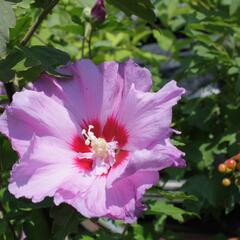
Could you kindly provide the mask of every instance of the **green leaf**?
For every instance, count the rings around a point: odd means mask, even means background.
[[[78,240],[94,240],[94,238],[90,236],[84,235]]]
[[[174,50],[175,42],[175,38],[173,34],[170,31],[166,30],[156,31],[158,30],[153,30],[153,35],[157,41],[160,48],[166,51],[169,51]]]
[[[13,69],[14,66],[19,62],[24,59],[24,54],[23,56],[22,52],[17,49],[13,49],[5,59],[0,60],[0,77],[1,81],[6,82],[7,82],[13,79],[15,75],[15,71]]]
[[[32,6],[37,8],[41,8],[45,9],[51,2],[51,0],[35,0],[33,4],[32,5]]]
[[[26,220],[23,225],[24,233],[26,234],[27,238],[28,239],[39,240],[46,239],[50,239],[50,231],[49,224],[46,217],[45,216],[44,212],[41,210],[33,210],[28,216],[27,222]]]
[[[81,219],[80,218],[81,215],[73,208],[67,205],[61,205],[58,207],[53,208],[51,212],[51,216],[53,219],[53,225],[52,229],[53,235],[53,239],[59,240],[63,239],[70,233],[77,232],[77,230],[79,223]]]
[[[32,22],[32,17],[28,14],[21,17],[18,17],[17,20],[16,24],[14,28],[10,29],[10,36],[11,44],[18,44],[22,39],[26,33],[30,26]]]
[[[182,190],[190,194],[196,195],[199,199],[198,206],[199,204],[201,208],[210,208],[214,209],[214,213],[216,213],[216,209],[220,212],[222,207],[226,208],[229,212],[234,207],[235,203],[239,201],[240,197],[239,191],[238,190],[236,186],[232,185],[231,187],[227,188],[223,187],[221,183],[223,177],[219,174],[215,174],[212,178],[202,175],[198,175],[194,176],[189,179],[188,180],[183,187]]]
[[[1,236],[7,231],[8,227],[7,223],[4,219],[0,219],[0,236]]]
[[[0,58],[6,51],[6,45],[9,40],[9,28],[11,28],[15,26],[16,21],[15,16],[10,3],[3,0],[0,0]]]
[[[108,2],[121,10],[128,16],[135,15],[145,20],[150,22],[154,22],[155,18],[156,18],[155,14],[153,10],[153,5],[150,0],[137,0],[139,1],[131,0],[120,0],[122,1],[116,0],[108,0]]]
[[[168,199],[169,200],[186,200],[197,201],[198,199],[197,197],[193,195],[189,195],[183,192],[174,192],[159,190],[161,191],[158,191],[159,194],[164,197]]]
[[[68,77],[70,76],[56,72],[56,67],[66,64],[70,59],[69,55],[62,51],[51,47],[39,46],[34,46],[29,48],[25,47],[17,48],[13,49],[5,59],[0,60],[0,79],[6,82],[12,80],[17,73],[18,77],[23,77],[29,81],[33,80],[38,77],[40,73],[44,71],[48,72],[53,75],[59,77]]]
[[[229,7],[229,11],[230,15],[232,15],[236,13],[240,7],[240,1],[238,0],[231,0],[230,6]]]
[[[42,66],[44,70],[54,70],[57,66],[64,65],[70,60],[70,58],[68,54],[62,51],[55,48],[44,46],[34,46],[30,48],[24,47],[21,48],[24,53],[26,58],[25,65],[26,67],[41,66]]]
[[[87,7],[92,8],[96,2],[96,0],[78,0],[78,1],[82,7]]]
[[[155,215],[160,214],[165,215],[174,219],[180,222],[183,222],[184,220],[184,215],[188,215],[191,216],[195,215],[194,213],[186,211],[171,204],[164,201],[158,201],[150,205],[150,209],[146,212],[146,214]]]

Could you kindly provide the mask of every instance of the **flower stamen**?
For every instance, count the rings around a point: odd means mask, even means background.
[[[93,128],[94,130],[94,126],[90,125],[89,124],[87,132],[84,128],[82,131],[82,135],[86,138],[85,143],[86,145],[91,146],[92,149],[96,157],[99,157],[103,159],[107,159],[109,156],[110,154],[113,158],[114,157],[112,152],[116,153],[115,152],[115,149],[117,145],[117,143],[115,142],[108,143],[105,139],[101,138],[97,138],[92,130]]]

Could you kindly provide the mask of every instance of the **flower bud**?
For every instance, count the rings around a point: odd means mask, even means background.
[[[106,10],[104,4],[104,0],[97,0],[91,11],[91,15],[94,21],[100,23],[104,22],[104,21],[106,17]]]
[[[91,18],[91,8],[87,7],[83,9],[83,19],[89,21]]]

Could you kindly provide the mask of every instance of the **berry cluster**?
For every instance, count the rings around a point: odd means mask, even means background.
[[[223,186],[227,187],[231,185],[234,181],[236,185],[240,185],[240,153],[238,153],[238,154],[227,160],[225,162],[218,165],[218,171],[221,173],[225,174],[229,174],[230,176],[231,177],[227,177],[223,178],[222,182]]]

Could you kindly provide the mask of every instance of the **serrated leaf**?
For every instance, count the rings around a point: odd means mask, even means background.
[[[157,192],[159,193],[159,194],[164,197],[168,199],[169,200],[186,200],[197,201],[198,199],[197,197],[193,195],[189,195],[183,192],[164,191],[162,190]]]
[[[150,209],[145,213],[147,214],[151,214],[155,215],[156,214],[160,214],[165,215],[174,219],[180,222],[183,222],[184,220],[184,215],[188,215],[191,216],[195,215],[194,213],[186,211],[173,205],[173,204],[168,203],[164,201],[158,201],[150,205]]]

